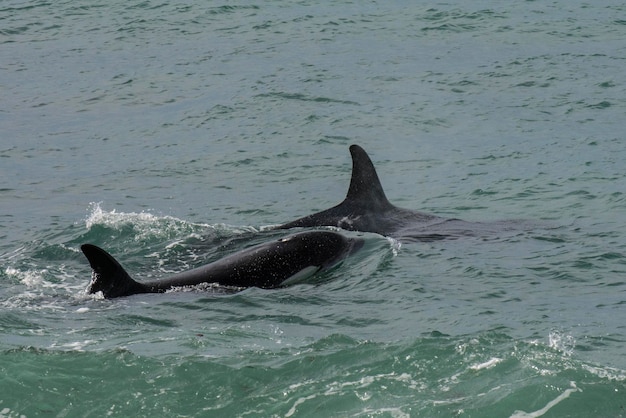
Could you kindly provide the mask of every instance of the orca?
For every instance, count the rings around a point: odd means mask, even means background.
[[[298,233],[248,248],[206,265],[162,279],[142,282],[135,281],[115,259],[103,249],[91,244],[82,244],[81,249],[93,270],[91,281],[85,291],[90,294],[101,292],[105,299],[144,293],[162,293],[175,287],[192,286],[207,283],[239,288],[256,287],[268,289],[280,287],[295,283],[318,272],[327,270],[358,250],[363,246],[364,240],[358,237],[350,238],[338,232],[317,230]]]
[[[483,222],[469,222],[454,218],[446,218],[422,212],[397,207],[390,203],[386,196],[373,163],[363,148],[355,144],[349,147],[352,159],[352,171],[350,185],[345,199],[339,204],[329,209],[309,215],[276,227],[278,229],[305,227],[334,226],[345,230],[376,233],[396,239],[401,242],[419,241],[424,242],[468,236],[489,235],[505,230],[511,230],[511,221]]]

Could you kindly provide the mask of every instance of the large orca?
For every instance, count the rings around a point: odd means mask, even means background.
[[[120,264],[108,253],[95,245],[87,244],[82,245],[81,249],[88,260],[93,270],[92,279],[86,291],[91,294],[101,292],[106,299],[143,293],[162,293],[175,287],[190,286],[206,283],[213,283],[241,288],[251,287],[270,288],[285,286],[333,266],[362,247],[364,242],[362,238],[349,238],[337,232],[320,230],[299,233],[248,248],[209,264],[159,280],[139,282],[133,280]]]
[[[489,235],[511,229],[512,223],[507,221],[485,223],[479,222],[469,222],[458,219],[441,217],[434,215],[397,207],[390,203],[386,196],[372,161],[364,149],[357,145],[351,145],[349,149],[352,157],[352,175],[347,195],[341,203],[329,209],[303,217],[277,227],[279,229],[302,227],[333,226],[352,231],[371,232],[397,239],[401,242],[405,241],[429,241],[466,236]]]

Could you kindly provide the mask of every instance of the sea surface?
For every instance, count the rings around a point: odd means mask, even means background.
[[[0,417],[625,417],[626,411],[626,9],[623,1],[314,1],[60,1],[0,0]],[[79,245],[90,242],[108,250],[138,280],[165,277],[288,233],[268,228],[338,204],[349,187],[351,164],[348,146],[356,142],[371,155],[389,200],[398,206],[470,221],[519,220],[534,227],[510,234],[404,244],[372,233],[342,232],[365,238],[366,248],[335,268],[304,283],[273,290],[247,289],[235,294],[213,287],[105,300],[84,291],[92,273]]]

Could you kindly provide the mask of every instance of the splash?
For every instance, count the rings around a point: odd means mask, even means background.
[[[138,223],[149,224],[157,222],[158,217],[152,214],[144,212],[138,213],[126,213],[118,212],[114,209],[110,211],[103,210],[101,206],[102,202],[92,202],[89,206],[88,211],[89,213],[85,221],[85,227],[89,230],[96,225],[105,225],[117,229],[126,224],[131,223]]]
[[[194,232],[200,228],[205,228],[209,225],[195,225],[170,216],[159,216],[146,212],[118,212],[114,209],[108,212],[102,208],[101,203],[91,203],[85,223],[87,230],[91,230],[97,226],[103,226],[118,231],[129,230],[129,233],[137,240],[143,240],[149,238],[167,238],[177,236],[181,234],[189,234]]]
[[[401,242],[395,239],[390,237],[386,237],[390,244],[392,251],[393,257],[397,257],[400,251],[402,246]]]
[[[12,267],[10,267],[5,270],[5,274],[9,277],[17,278],[20,282],[28,287],[44,286],[52,287],[52,284],[44,280],[44,276],[48,273],[48,269],[31,270],[25,271],[21,271]]]
[[[97,226],[102,226],[119,231],[128,230],[137,242],[148,238],[169,239],[184,237],[189,237],[205,235],[207,230],[219,235],[229,236],[258,231],[253,226],[235,226],[224,224],[193,223],[167,215],[160,216],[147,212],[118,212],[114,209],[107,211],[102,208],[102,202],[93,202],[89,205],[87,218],[85,220],[85,227],[89,230]]]
[[[567,356],[571,356],[574,350],[576,343],[576,339],[571,335],[564,334],[560,331],[556,330],[552,330],[548,336],[548,344],[550,348],[557,350],[561,352]]]

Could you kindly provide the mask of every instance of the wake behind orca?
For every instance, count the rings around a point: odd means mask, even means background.
[[[86,291],[91,294],[100,292],[106,299],[143,293],[162,293],[176,287],[193,286],[205,283],[210,283],[239,288],[256,287],[269,289],[289,285],[332,267],[361,248],[365,242],[360,238],[350,238],[334,231],[309,231],[288,236],[248,248],[209,264],[159,280],[140,282],[133,280],[121,265],[108,253],[95,245],[85,244],[80,247],[93,269],[92,279]]]
[[[469,222],[452,218],[445,218],[430,214],[397,207],[390,203],[385,194],[373,163],[364,149],[357,145],[351,145],[349,149],[352,157],[352,175],[347,195],[341,203],[329,209],[306,216],[277,227],[279,229],[302,227],[332,226],[352,231],[371,232],[397,239],[401,242],[420,241],[431,241],[458,238],[464,236],[486,236],[513,229],[514,221],[503,221],[486,223],[480,222]]]

